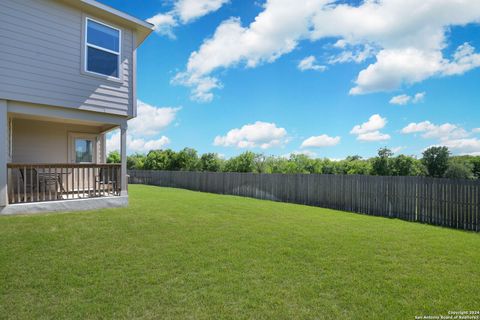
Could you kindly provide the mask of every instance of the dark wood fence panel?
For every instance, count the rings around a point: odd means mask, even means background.
[[[143,184],[186,189],[205,192],[242,196],[275,201],[303,204],[378,216],[395,218],[466,230],[480,231],[480,181],[439,179],[420,177],[392,177],[349,175],[285,174],[225,173],[209,172],[160,171],[129,170],[131,184]]]

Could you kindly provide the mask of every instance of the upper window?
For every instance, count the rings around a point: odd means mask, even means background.
[[[85,65],[86,71],[111,77],[119,78],[120,74],[120,62],[121,32],[120,30],[87,18],[86,23],[86,42],[85,46],[86,54],[86,58]]]

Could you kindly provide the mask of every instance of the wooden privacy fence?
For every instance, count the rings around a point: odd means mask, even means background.
[[[129,170],[130,183],[143,184],[179,188],[212,193],[234,195],[336,209],[371,215],[395,218],[460,229],[480,231],[480,181],[440,179],[421,177],[393,177],[350,175],[286,174],[224,173],[208,172],[159,171]]]

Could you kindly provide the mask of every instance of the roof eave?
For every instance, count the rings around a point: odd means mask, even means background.
[[[96,11],[100,10],[104,15],[108,15],[120,20],[127,26],[136,31],[136,47],[140,46],[143,42],[154,30],[154,26],[147,22],[130,15],[126,13],[106,5],[94,0],[60,0],[71,5]]]

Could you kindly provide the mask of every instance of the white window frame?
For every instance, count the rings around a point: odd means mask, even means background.
[[[90,74],[117,80],[121,80],[121,66],[122,44],[122,30],[113,26],[97,20],[87,17],[85,18],[84,35],[84,72]],[[119,31],[119,48],[118,52],[88,43],[88,22],[91,21],[103,25],[107,27]],[[109,53],[117,55],[118,77],[103,74],[88,70],[88,47],[89,47]]]
[[[98,161],[97,156],[98,134],[71,132],[69,134],[68,163],[81,164],[96,164]],[[92,162],[83,162],[77,163],[76,160],[76,143],[75,143],[77,139],[86,140],[90,140],[93,142],[92,147],[93,154],[92,155]]]

